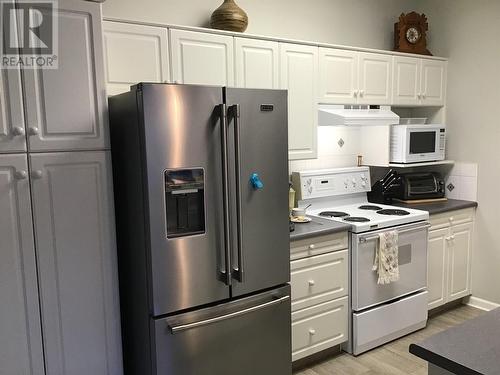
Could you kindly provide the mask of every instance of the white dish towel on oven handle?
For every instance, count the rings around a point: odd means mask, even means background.
[[[399,280],[398,251],[398,231],[388,231],[379,234],[378,246],[376,246],[374,263],[372,270],[377,272],[378,276],[378,281],[377,283],[382,285],[391,283]]]

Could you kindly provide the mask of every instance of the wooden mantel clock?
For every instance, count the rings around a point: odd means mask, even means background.
[[[427,50],[426,33],[428,30],[428,24],[426,14],[419,14],[415,12],[412,12],[407,14],[402,13],[399,18],[399,22],[395,23],[394,27],[395,43],[394,50],[398,52],[411,53],[427,55],[433,55]]]

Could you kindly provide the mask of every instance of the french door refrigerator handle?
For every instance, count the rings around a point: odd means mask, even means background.
[[[276,305],[280,304],[290,299],[290,296],[287,295],[259,305],[254,306],[241,310],[231,313],[207,319],[201,320],[196,322],[174,326],[168,325],[173,335],[179,332],[211,324],[243,315]]]
[[[231,284],[230,245],[230,234],[229,219],[230,215],[229,206],[229,194],[228,167],[228,158],[227,154],[228,150],[227,145],[227,111],[226,104],[221,104],[220,107],[221,124],[222,156],[222,166],[223,182],[224,210],[223,214],[224,218],[224,251],[223,255],[224,261],[224,270],[220,271],[220,277],[227,286]]]
[[[233,268],[232,272],[238,282],[244,282],[243,248],[242,250],[242,231],[241,186],[241,178],[240,174],[241,168],[240,139],[240,104],[231,105],[231,110],[234,120],[235,156],[235,169],[236,191],[237,226],[237,269]]]

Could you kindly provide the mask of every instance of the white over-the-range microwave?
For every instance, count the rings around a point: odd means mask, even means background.
[[[390,163],[413,163],[445,160],[446,130],[444,125],[421,124],[423,125],[393,125],[391,129],[390,150]]]

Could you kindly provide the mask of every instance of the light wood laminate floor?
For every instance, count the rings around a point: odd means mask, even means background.
[[[483,313],[483,311],[467,306],[459,306],[455,308],[435,315],[429,319],[427,327],[421,330],[377,348],[356,357],[343,353],[318,363],[308,368],[304,368],[294,372],[297,375],[328,375],[332,374],[339,375],[401,375],[405,374],[418,375],[427,375],[427,362],[409,353],[408,348],[411,343],[418,342],[446,329],[458,325]]]

